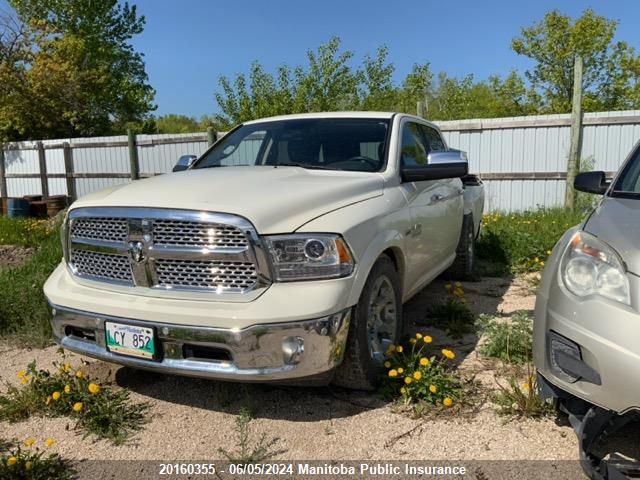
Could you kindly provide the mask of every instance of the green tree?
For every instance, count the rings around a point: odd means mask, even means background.
[[[134,50],[130,43],[132,37],[142,32],[146,20],[137,14],[135,6],[112,0],[9,0],[15,10],[18,22],[29,40],[22,45],[22,58],[0,58],[0,83],[7,79],[11,84],[20,83],[22,88],[8,92],[0,87],[0,131],[3,136],[15,139],[100,135],[122,130],[132,123],[144,124],[155,107],[153,103],[154,91],[148,83],[142,55]],[[16,107],[13,98],[20,96],[20,103]]]
[[[525,72],[532,86],[542,99],[544,111],[551,113],[562,113],[570,111],[573,91],[573,67],[575,55],[582,55],[584,64],[584,109],[588,111],[633,108],[638,105],[638,82],[639,60],[633,48],[623,41],[614,42],[614,37],[617,27],[617,22],[595,14],[592,10],[588,9],[578,18],[574,20],[556,10],[548,12],[542,20],[529,27],[522,29],[520,36],[513,39],[511,46],[516,53],[527,56],[535,62],[533,69]]]
[[[166,115],[160,116],[155,119],[155,124],[157,133],[188,133],[201,132],[207,128],[203,129],[200,123],[196,118],[178,114],[168,114]]]

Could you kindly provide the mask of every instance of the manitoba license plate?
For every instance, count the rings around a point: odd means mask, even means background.
[[[124,355],[153,359],[155,355],[154,329],[150,328],[111,322],[105,322],[107,349],[112,352]]]

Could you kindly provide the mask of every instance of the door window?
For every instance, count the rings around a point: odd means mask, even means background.
[[[426,145],[418,124],[411,122],[406,122],[403,127],[402,133],[401,156],[401,166],[427,166],[427,153],[428,149]]]

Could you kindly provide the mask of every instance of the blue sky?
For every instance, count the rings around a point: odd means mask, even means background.
[[[247,71],[252,61],[257,60],[270,72],[283,62],[292,65],[306,64],[306,50],[315,48],[335,35],[341,37],[343,48],[355,51],[354,64],[359,64],[365,54],[374,52],[379,45],[386,45],[390,52],[389,58],[396,66],[395,81],[400,81],[416,62],[430,62],[433,72],[444,71],[455,77],[472,73],[480,80],[494,73],[505,75],[513,68],[523,71],[531,65],[527,59],[516,55],[509,47],[511,39],[519,33],[521,28],[541,19],[546,11],[556,8],[567,15],[578,16],[589,6],[599,14],[619,21],[617,39],[626,41],[640,51],[640,2],[632,0],[524,0],[450,0],[446,1],[416,0],[381,1],[329,0],[316,1],[292,0],[249,1],[177,0],[130,0],[147,19],[145,31],[132,41],[136,49],[144,53],[150,81],[157,91],[158,114],[179,113],[198,116],[218,112],[214,97],[219,75],[231,76]]]

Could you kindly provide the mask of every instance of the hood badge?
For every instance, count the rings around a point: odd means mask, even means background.
[[[138,263],[142,262],[145,258],[144,245],[141,241],[129,241],[127,249],[130,257],[134,262]]]

